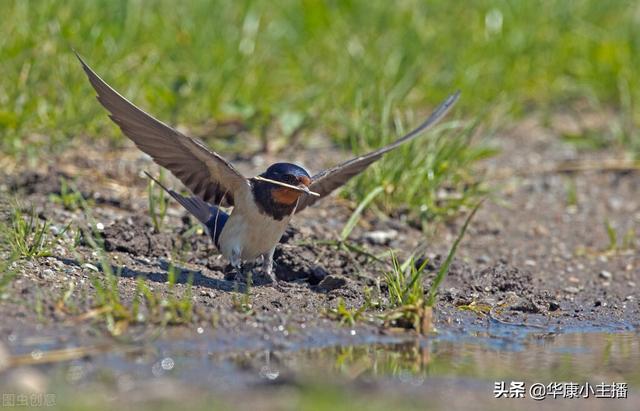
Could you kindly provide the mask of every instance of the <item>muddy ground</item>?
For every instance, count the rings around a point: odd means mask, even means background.
[[[234,281],[231,269],[190,217],[172,201],[162,232],[155,233],[149,219],[144,169],[157,174],[157,167],[131,144],[120,150],[73,150],[32,167],[7,165],[2,180],[3,202],[14,195],[34,205],[40,216],[50,221],[58,232],[71,222],[73,227],[62,236],[49,257],[15,263],[19,276],[4,289],[0,312],[0,335],[9,336],[56,332],[68,333],[80,345],[105,339],[105,322],[84,317],[96,304],[91,278],[101,273],[97,253],[80,237],[72,250],[75,228],[89,225],[82,210],[67,210],[51,198],[61,192],[60,176],[74,182],[89,202],[114,270],[121,274],[117,285],[125,302],[133,301],[138,277],[159,295],[184,295],[191,280],[196,319],[183,329],[195,336],[203,331],[237,349],[277,346],[309,347],[345,335],[367,342],[367,336],[384,334],[403,339],[394,332],[363,323],[347,328],[325,313],[343,299],[348,307],[361,307],[367,294],[380,299],[380,277],[389,267],[363,254],[348,252],[332,245],[352,211],[353,205],[334,196],[296,217],[276,253],[277,284],[269,284],[257,277],[249,301],[240,298],[245,286]],[[633,171],[598,167],[604,158],[620,158],[619,152],[581,152],[557,138],[557,131],[531,118],[498,134],[489,142],[502,152],[479,166],[492,190],[471,225],[441,290],[434,312],[435,327],[442,332],[463,332],[499,324],[525,325],[549,332],[577,329],[634,330],[640,323],[640,265],[635,240],[640,234],[640,177]],[[392,218],[368,211],[350,237],[353,243],[378,256],[393,247],[404,258],[417,249],[428,262],[427,288],[461,226],[463,218],[434,227],[433,234],[425,235],[400,215]],[[326,145],[314,151],[329,153],[320,157],[304,151],[285,151],[276,156],[248,155],[233,159],[242,171],[253,174],[275,159],[294,159],[314,171],[348,155]],[[178,268],[177,285],[170,291],[166,274],[172,261]],[[619,248],[612,249],[605,225],[607,221],[618,233]],[[144,336],[150,326],[131,326],[123,335]],[[577,160],[581,164],[579,172],[566,169]],[[178,182],[169,179],[169,186],[180,187]]]

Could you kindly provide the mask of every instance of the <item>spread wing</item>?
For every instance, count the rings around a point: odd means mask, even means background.
[[[456,102],[461,92],[457,91],[440,104],[422,124],[404,136],[392,143],[379,149],[365,155],[357,157],[332,168],[323,171],[313,176],[309,189],[320,194],[320,197],[308,196],[303,196],[300,200],[297,209],[298,212],[313,204],[318,200],[330,194],[331,192],[347,183],[350,179],[363,171],[370,165],[379,159],[386,153],[411,140],[437,123],[440,119],[444,117],[449,110]]]
[[[234,205],[234,199],[242,190],[249,190],[249,182],[227,161],[221,156],[205,147],[203,143],[193,138],[186,136],[151,116],[128,101],[101,79],[76,53],[81,64],[97,94],[98,101],[111,113],[110,117],[131,140],[144,152],[151,156],[156,163],[168,169],[190,189],[192,193],[211,204],[224,205]]]

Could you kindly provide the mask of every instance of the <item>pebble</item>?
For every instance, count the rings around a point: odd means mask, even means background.
[[[340,288],[346,285],[347,281],[344,277],[339,276],[335,275],[328,275],[318,284],[318,288],[324,291],[329,291]]]
[[[628,281],[627,284],[630,287],[635,287],[636,285],[636,283],[632,281]]]
[[[372,231],[365,234],[364,237],[366,240],[375,245],[388,245],[390,242],[398,237],[398,231],[392,229],[390,230],[382,230]]]
[[[476,261],[481,264],[487,264],[491,262],[491,258],[487,255],[482,255],[478,257],[477,257]]]
[[[51,279],[55,277],[55,273],[52,269],[48,269],[48,268],[39,272],[39,277],[43,279]]]
[[[88,263],[84,263],[86,264],[82,264],[82,268],[84,268],[95,272],[99,272],[99,270],[95,265]]]
[[[534,260],[528,259],[527,260],[526,259],[524,263],[526,266],[530,266],[533,267],[537,265],[536,261]]]
[[[612,279],[612,275],[609,271],[603,270],[599,273],[599,277],[606,280],[610,280]]]
[[[570,294],[576,294],[580,291],[579,290],[577,287],[571,286],[569,286],[565,288],[564,287],[564,291]]]

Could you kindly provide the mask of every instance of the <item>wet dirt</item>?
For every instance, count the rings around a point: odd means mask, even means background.
[[[368,293],[383,299],[384,285],[380,277],[390,267],[370,257],[395,248],[403,259],[416,250],[429,261],[424,282],[428,287],[462,224],[461,219],[437,226],[429,237],[405,221],[367,211],[349,239],[368,253],[352,253],[337,245],[338,235],[354,206],[338,198],[329,198],[295,218],[275,254],[277,285],[256,276],[248,309],[239,309],[239,291],[246,290],[192,218],[171,201],[164,227],[156,233],[147,212],[146,182],[139,172],[158,169],[131,145],[108,153],[86,150],[81,154],[70,152],[31,169],[16,168],[1,178],[2,197],[16,196],[34,206],[40,217],[48,219],[57,233],[68,224],[86,228],[94,221],[115,272],[119,273],[118,289],[125,304],[133,302],[139,276],[160,296],[183,295],[190,289],[196,313],[193,323],[181,327],[177,339],[172,328],[159,330],[160,339],[150,343],[154,350],[171,351],[184,342],[200,341],[201,329],[210,341],[225,340],[227,353],[285,350],[289,353],[315,346],[345,346],[414,340],[417,336],[410,332],[397,334],[368,323],[345,327],[325,314],[341,300],[349,307],[362,307]],[[488,335],[500,347],[525,343],[531,332],[546,336],[569,331],[627,332],[637,344],[635,331],[640,323],[638,243],[622,244],[622,237],[637,238],[640,234],[640,179],[636,173],[593,170],[579,173],[549,172],[549,166],[577,160],[592,162],[620,155],[614,152],[583,153],[559,141],[552,129],[544,128],[536,120],[527,120],[498,135],[491,143],[500,147],[502,153],[481,165],[493,190],[469,229],[440,292],[434,311],[434,325],[439,334],[418,341],[466,341]],[[72,249],[74,229],[57,238],[51,257],[14,263],[19,275],[2,290],[0,333],[14,354],[22,349],[14,343],[19,336],[52,334],[76,345],[88,345],[105,338],[104,323],[76,320],[95,306],[93,278],[103,272],[97,253],[82,240]],[[92,207],[92,220],[80,209],[68,210],[50,200],[52,195],[61,194],[61,177],[74,183]],[[335,154],[320,158],[301,151],[284,152],[278,155],[307,165],[314,171],[335,162]],[[244,173],[252,173],[276,158],[248,156],[237,165]],[[128,339],[145,342],[154,326],[139,326],[127,330]],[[618,233],[618,247],[612,247],[605,221]],[[168,269],[176,264],[176,286],[168,286]],[[482,378],[480,373],[456,375],[458,385],[466,378]],[[66,306],[59,303],[70,289],[72,296]],[[108,360],[95,368],[117,368]],[[181,187],[175,180],[169,180],[169,186]],[[184,376],[180,380],[190,382],[195,376]],[[636,375],[631,383],[636,390],[638,382]],[[229,385],[241,391],[243,384]],[[500,336],[490,336],[498,327]],[[118,364],[131,362],[120,357]]]

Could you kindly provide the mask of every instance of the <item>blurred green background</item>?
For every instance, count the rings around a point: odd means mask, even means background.
[[[248,131],[258,137],[272,127],[285,138],[297,133],[307,137],[320,133],[357,153],[389,141],[414,124],[449,93],[459,88],[464,93],[453,118],[499,127],[534,111],[544,116],[578,105],[612,112],[611,127],[602,134],[571,137],[597,139],[597,147],[610,146],[635,153],[640,150],[638,101],[640,97],[640,1],[516,1],[484,0],[471,2],[433,1],[229,1],[195,0],[185,2],[124,0],[4,1],[0,21],[0,145],[6,154],[33,158],[65,147],[73,137],[111,139],[116,145],[123,139],[98,104],[70,49],[75,48],[101,76],[127,97],[162,120],[195,129],[239,119]],[[373,170],[367,181],[360,179],[353,185],[356,200],[382,183],[390,194],[402,183],[400,175],[414,182],[416,174],[402,174],[408,167],[416,169],[422,187],[470,187],[466,168],[491,152],[468,143],[475,128],[466,126],[454,144],[435,139],[415,144]],[[407,203],[428,218],[448,211],[431,193],[401,190],[393,196],[395,203]],[[411,162],[417,149],[436,154]]]

